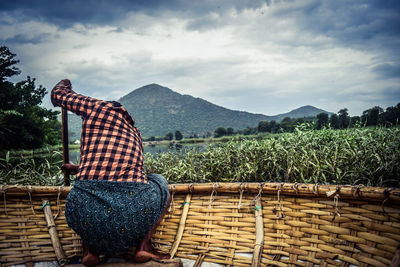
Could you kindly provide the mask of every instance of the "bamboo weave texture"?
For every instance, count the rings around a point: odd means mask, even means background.
[[[219,189],[216,185],[208,192],[197,190],[192,186],[187,186],[188,190],[179,192],[171,188],[173,199],[169,212],[153,236],[157,249],[163,252],[170,252],[173,246],[177,247],[175,257],[195,260],[195,266],[200,266],[202,262],[211,262],[229,266],[249,266],[254,263],[253,252],[261,246],[260,257],[255,260],[262,266],[389,266],[400,243],[400,203],[396,201],[386,201],[388,197],[376,201],[359,198],[342,198],[339,192],[332,191],[330,196],[320,194],[308,195],[301,194],[297,195],[285,194],[281,187],[274,192],[259,190],[240,190],[235,193]],[[0,265],[6,265],[53,260],[56,259],[42,207],[42,199],[48,199],[55,219],[56,228],[62,248],[68,258],[78,257],[82,254],[80,238],[67,225],[64,215],[65,198],[70,188],[63,187],[50,190],[6,190],[2,189],[0,204]],[[256,211],[261,211],[263,226],[261,239],[256,226]],[[254,205],[256,198],[260,199],[261,206]],[[256,240],[261,240],[263,244],[256,244]],[[176,239],[180,231],[182,237]]]

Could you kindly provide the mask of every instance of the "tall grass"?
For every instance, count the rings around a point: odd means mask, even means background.
[[[224,143],[214,143],[204,150],[189,150],[155,154],[145,153],[144,162],[148,173],[159,173],[165,176],[169,182],[185,183],[216,182],[288,182],[309,183],[360,184],[375,186],[391,186],[400,187],[400,127],[388,128],[353,128],[345,130],[334,130],[330,129],[314,130],[308,124],[303,124],[290,133],[264,136],[260,138],[251,140],[238,138]],[[30,154],[7,153],[0,160],[0,184],[49,185],[62,185],[63,178],[60,169],[62,162],[61,152],[48,149],[45,156],[34,157]]]
[[[47,151],[41,151],[42,155],[38,157],[32,157],[31,153],[24,154],[24,153],[19,154],[15,153],[10,157],[10,152],[7,152],[3,158],[0,158],[0,184],[36,185],[62,185],[63,181],[63,175],[60,169],[62,162],[62,156],[60,152],[47,149]]]
[[[185,153],[173,152],[155,155],[145,154],[145,163],[148,173],[161,173],[171,182],[215,182],[219,181],[244,182],[255,182],[274,181],[308,183],[361,184],[373,186],[400,186],[400,128],[355,128],[344,130],[325,129],[317,131],[312,129],[307,124],[303,124],[292,133],[281,134],[262,140],[254,140],[232,141],[225,143],[211,146],[204,152],[193,150]]]

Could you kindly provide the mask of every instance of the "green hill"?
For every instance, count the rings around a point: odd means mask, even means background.
[[[308,105],[298,108],[293,110],[287,113],[280,114],[273,116],[269,118],[279,122],[282,120],[286,117],[295,118],[314,117],[320,113],[326,113],[330,115],[333,114],[333,113]]]
[[[150,84],[137,89],[122,97],[118,100],[128,111],[136,121],[136,127],[138,127],[144,137],[157,136],[163,136],[169,132],[174,132],[178,130],[185,135],[191,135],[196,134],[200,136],[208,132],[213,133],[216,128],[221,126],[226,128],[231,127],[237,130],[243,129],[247,127],[256,127],[260,121],[266,121],[275,120],[279,122],[285,117],[295,118],[313,116],[326,111],[310,106],[304,106],[286,113],[273,116],[269,116],[241,111],[235,111],[211,103],[203,99],[177,93],[170,89],[156,84]],[[79,139],[81,121],[80,117],[71,114],[69,118],[70,140]]]
[[[135,90],[120,99],[119,102],[125,106],[131,115],[135,118],[137,126],[144,136],[163,136],[169,132],[174,132],[178,130],[187,135],[196,134],[204,134],[207,132],[213,132],[218,126],[227,127],[231,127],[235,129],[242,129],[248,126],[255,126],[260,121],[269,119],[269,117],[261,114],[252,114],[247,112],[230,110],[216,105],[200,98],[196,98],[189,95],[182,95],[168,88],[160,86],[156,84],[151,84]]]

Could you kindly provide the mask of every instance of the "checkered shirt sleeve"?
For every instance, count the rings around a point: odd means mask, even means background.
[[[67,80],[62,80],[52,91],[51,96],[53,104],[60,106],[77,114],[82,116],[83,121],[82,126],[80,162],[77,175],[77,180],[103,180],[125,182],[129,182],[134,181],[148,183],[144,170],[143,161],[143,151],[142,138],[139,130],[134,125],[134,121],[125,108],[116,102],[109,102],[95,99],[77,94],[71,88],[71,83]]]
[[[82,117],[86,116],[92,110],[94,105],[99,102],[99,100],[89,97],[81,95],[76,93],[72,90],[70,81],[66,79],[61,81],[55,86],[51,92],[51,100],[54,106],[59,106],[73,112]]]

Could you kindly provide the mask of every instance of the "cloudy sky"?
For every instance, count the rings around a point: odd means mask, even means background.
[[[312,105],[335,113],[342,108],[348,108],[351,115],[360,115],[362,111],[377,105],[384,108],[400,103],[400,0],[368,0],[350,1],[334,0],[253,1],[183,0],[142,0],[138,1],[74,0],[64,1],[48,0],[0,1],[0,45],[4,45],[17,55],[22,73],[16,80],[21,80],[29,75],[49,90],[61,79],[69,78],[77,92],[103,99],[116,100],[135,89],[151,83],[158,83],[180,93],[202,98],[227,108],[271,115],[287,112],[304,105]],[[48,98],[43,105],[50,107]]]

